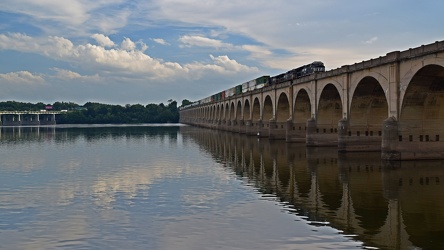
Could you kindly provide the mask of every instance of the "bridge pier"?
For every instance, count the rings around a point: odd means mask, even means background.
[[[228,131],[229,122],[231,121],[223,120],[220,126],[222,130],[227,131]]]
[[[221,120],[219,119],[217,119],[216,121],[215,119],[214,128],[218,130],[219,129],[220,129]]]
[[[257,136],[260,137],[265,137],[269,136],[269,124],[268,122],[264,122],[262,119],[258,121],[256,125],[257,125]]]
[[[21,115],[15,114],[6,114],[1,116],[2,118],[2,126],[19,126],[21,125],[20,116]]]
[[[338,135],[336,130],[336,132],[331,127],[329,131],[327,128],[320,128],[317,123],[316,119],[312,118],[310,118],[307,122],[307,126],[306,145],[309,146],[337,146],[338,144]]]
[[[219,120],[215,119],[212,121],[212,123],[211,127],[214,129],[218,129]]]
[[[269,139],[274,140],[284,140],[286,137],[286,123],[281,122],[277,122],[277,121],[273,119],[269,121]]]
[[[40,118],[40,125],[55,125],[56,123],[55,114],[42,114]]]
[[[348,119],[343,118],[338,123],[338,151],[343,152],[359,152],[363,151],[367,152],[376,151],[381,151],[381,129],[370,129],[367,127],[363,127],[355,126],[351,129]]]
[[[399,151],[398,144],[399,133],[397,120],[393,117],[390,117],[383,122],[382,139],[381,158],[384,160],[401,160],[401,152]]]
[[[286,142],[305,143],[306,141],[306,123],[294,123],[291,119],[286,122]]]
[[[401,128],[408,125],[403,125],[392,116],[384,121],[383,125],[381,158],[384,160],[404,160],[427,159],[444,159],[444,154],[443,150],[444,146],[444,141],[440,141],[439,134],[439,130],[432,131],[433,135],[427,135],[427,130],[417,130],[419,131],[409,130],[403,131]]]
[[[18,115],[21,116],[20,122],[21,120],[21,125],[40,125],[40,118],[38,114],[24,114],[22,115]]]
[[[237,129],[237,120],[232,120],[231,119],[230,124],[229,128],[228,128],[230,132],[238,132]]]
[[[205,126],[205,127],[210,129],[213,128],[213,120],[209,119],[207,121],[206,119]]]
[[[232,124],[232,126],[231,131],[235,133],[241,133],[239,132],[240,126],[240,121],[236,120],[234,120]]]
[[[245,133],[248,135],[256,135],[257,133],[255,129],[254,124],[252,121],[253,120],[246,120],[245,123]]]
[[[238,133],[243,134],[247,133],[246,132],[246,128],[244,120],[240,120],[238,123]]]
[[[222,120],[220,125],[219,128],[220,130],[227,131],[227,120],[223,119],[225,120]]]

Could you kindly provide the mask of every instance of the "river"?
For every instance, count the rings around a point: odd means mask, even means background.
[[[379,161],[379,153],[338,154],[336,148],[308,148],[304,145],[186,126],[168,125],[144,125],[124,126],[86,125],[82,126],[59,125],[46,127],[4,127],[0,129],[0,249],[298,249],[444,249],[444,187],[443,161],[417,161],[386,163]]]

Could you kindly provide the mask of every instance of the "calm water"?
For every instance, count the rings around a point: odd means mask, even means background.
[[[0,249],[257,249],[444,249],[444,167],[442,161],[406,162],[389,165],[382,164],[377,153],[338,155],[335,148],[310,148],[300,145],[184,126],[173,127],[133,126],[108,127],[94,126],[73,127],[59,126],[35,128],[2,128],[0,135]]]

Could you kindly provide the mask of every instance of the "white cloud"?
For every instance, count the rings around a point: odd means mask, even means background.
[[[107,47],[114,47],[115,45],[115,43],[108,37],[102,34],[95,34],[91,36],[93,38],[98,42],[100,46]]]
[[[147,50],[148,49],[148,45],[147,45],[143,42],[141,40],[135,43],[140,45],[140,50],[143,52]]]
[[[179,41],[184,44],[185,47],[197,46],[202,47],[211,47],[219,49],[222,48],[231,48],[235,47],[232,44],[224,43],[222,41],[214,39],[207,38],[202,36],[195,36],[185,35],[180,38]]]
[[[368,40],[363,43],[367,44],[372,44],[378,40],[378,37],[373,37]]]
[[[244,45],[242,46],[241,46],[243,50],[250,52],[252,57],[255,58],[260,58],[264,59],[265,58],[272,57],[273,55],[273,54],[269,49],[264,46],[250,45]]]
[[[63,1],[51,0],[36,1],[30,0],[18,0],[11,2],[4,2],[0,3],[0,8],[5,11],[24,14],[33,17],[37,19],[52,20],[53,21],[67,23],[65,24],[78,25],[84,23],[88,18],[88,6],[86,5],[80,0]]]
[[[194,79],[198,76],[204,77],[205,73],[231,74],[238,72],[258,72],[257,68],[241,64],[225,55],[216,57],[210,56],[214,64],[206,64],[199,62],[190,63],[182,65],[176,62],[165,62],[161,60],[153,58],[143,52],[146,45],[142,42],[136,43],[125,37],[120,49],[114,48],[108,49],[102,46],[94,45],[89,43],[76,45],[68,39],[61,37],[50,37],[47,39],[35,39],[29,36],[18,34],[0,35],[0,48],[7,48],[22,51],[37,53],[41,54],[56,60],[68,62],[79,67],[98,72],[99,75],[103,75],[119,77],[125,76],[143,79],[166,79],[170,80],[178,78],[190,77]],[[56,69],[55,71],[64,76],[75,77],[74,72],[69,72]],[[28,47],[27,45],[31,40],[36,46]],[[137,44],[140,44],[140,49],[137,48]]]
[[[247,71],[254,72],[258,72],[258,69],[254,67],[250,67],[240,64],[235,60],[231,59],[227,56],[226,55],[222,56],[215,57],[211,54],[210,57],[214,62],[216,66],[217,65],[230,72],[238,72]]]
[[[31,0],[17,0],[13,1],[0,1],[0,9],[5,12],[16,13],[26,16],[25,22],[30,22],[35,26],[44,31],[53,35],[60,34],[86,34],[92,30],[97,30],[108,33],[115,31],[120,28],[125,26],[130,15],[130,11],[126,8],[117,8],[127,0],[111,0],[107,1],[103,0],[92,1],[78,0],[63,1],[55,0],[43,0],[39,1]]]
[[[121,45],[121,49],[128,51],[133,51],[137,50],[137,45],[141,46],[139,50],[143,52],[144,51],[147,49],[148,49],[148,47],[144,42],[140,40],[136,42],[132,41],[130,38],[126,38],[122,41]]]
[[[416,40],[425,40],[425,38],[418,38],[410,30],[419,24],[412,21],[410,27],[404,22],[393,22],[388,28],[386,19],[391,17],[380,10],[387,9],[386,3],[376,1],[363,3],[350,1],[345,4],[336,0],[328,1],[306,1],[296,4],[291,4],[284,0],[277,0],[273,1],[259,0],[252,4],[247,1],[225,1],[207,0],[203,5],[201,1],[185,0],[158,0],[153,2],[152,17],[170,24],[182,24],[188,27],[205,27],[213,38],[220,38],[218,31],[222,31],[226,34],[240,36],[263,46],[270,51],[288,52],[294,55],[304,54],[305,63],[315,60],[336,61],[331,67],[339,67],[343,65],[366,59],[368,55],[375,57],[386,54],[392,48],[408,48],[405,44],[412,44],[411,40],[407,42],[399,37],[410,37]],[[217,40],[203,39],[199,36],[184,36],[181,40],[185,46],[197,46],[215,48],[223,48],[223,41]],[[380,42],[370,48],[363,47],[366,43],[362,40],[363,30],[367,33],[379,32],[380,36],[369,39],[365,42],[375,44],[384,37],[384,43]],[[334,59],[327,55],[311,53],[320,48],[341,50],[346,54],[337,54]],[[432,36],[436,37],[436,21],[435,23],[425,28],[433,32]],[[274,61],[281,56],[284,61],[288,58],[284,55],[271,57]],[[380,18],[369,18],[377,12]],[[265,54],[252,54],[253,57],[266,56]],[[351,33],[358,33],[353,37],[347,37]],[[289,65],[282,65],[278,68],[287,68]],[[389,2],[389,6],[395,5]],[[391,41],[386,38],[392,37]],[[203,32],[198,30],[193,32]],[[235,46],[239,46],[236,42]]]
[[[234,45],[229,43],[225,43],[220,40],[208,38],[203,36],[199,36],[185,35],[178,40],[183,43],[182,47],[194,47],[192,46],[201,47],[208,47],[218,49],[222,49],[222,48],[226,49],[230,51],[237,51],[235,52],[245,51],[251,54],[250,57],[254,59],[261,59],[268,60],[275,55],[271,52],[268,48],[264,46],[254,45]],[[265,65],[262,61],[260,62]]]
[[[130,51],[134,51],[136,48],[136,44],[128,38],[126,38],[122,41],[121,46],[121,48],[124,50]]]
[[[90,81],[94,81],[96,82],[100,80],[100,78],[98,74],[87,76],[89,75],[80,75],[79,73],[68,70],[57,68],[51,68],[51,70],[55,71],[56,74],[52,77],[62,80],[71,80]]]
[[[168,45],[170,44],[163,39],[159,38],[154,38],[153,41],[159,44],[164,45]]]
[[[8,33],[7,35],[5,34],[0,34],[0,49],[5,50],[17,50],[23,52],[29,52],[36,51],[38,50],[40,46],[36,39],[21,33]]]
[[[20,84],[28,84],[30,85],[41,84],[45,83],[45,80],[42,75],[36,74],[34,74],[28,71],[20,71],[16,72],[12,72],[4,74],[0,74],[0,80],[2,81],[6,81],[7,83]]]
[[[206,64],[198,62],[193,63],[184,65],[184,70],[188,73],[186,78],[198,79],[215,74],[224,75],[233,75],[239,73],[246,74],[259,72],[259,69],[255,67],[251,67],[241,64],[225,55],[216,57],[210,54],[210,58],[212,59],[213,63],[210,64]]]
[[[186,98],[207,93],[217,88],[224,88],[242,78],[253,77],[257,74],[283,71],[317,60],[324,61],[327,68],[334,68],[380,56],[394,50],[401,50],[442,39],[436,32],[443,18],[439,15],[430,15],[444,7],[444,2],[437,1],[426,5],[419,4],[398,6],[394,3],[378,1],[359,2],[348,0],[346,5],[337,0],[325,1],[306,1],[291,5],[288,0],[258,0],[254,2],[229,0],[224,1],[208,0],[204,2],[195,0],[97,0],[93,1],[79,0],[62,1],[58,0],[16,0],[12,1],[0,1],[0,8],[9,18],[0,25],[0,50],[16,57],[2,70],[42,72],[44,66],[61,69],[50,75],[31,73],[46,80],[48,88],[35,87],[27,97],[49,95],[57,96],[61,91],[68,97],[77,90],[83,100],[110,91],[114,87],[120,99],[126,92],[126,100],[132,100],[135,96],[144,101],[150,94],[156,99],[171,93],[165,85],[174,86],[177,93]],[[438,19],[425,26],[410,18],[413,12],[423,21],[432,16]],[[35,68],[28,62],[22,62],[19,54],[14,51],[27,54],[23,59],[40,60],[44,61]],[[77,83],[84,81],[82,85],[96,89],[87,96]],[[106,91],[101,90],[103,85],[91,83],[96,72],[100,82],[107,84]],[[143,41],[152,41],[169,47],[158,46],[149,49]],[[23,90],[19,91],[11,84],[10,92],[23,97]],[[399,8],[398,17],[393,19],[393,13],[385,10]],[[191,89],[189,83],[205,87]],[[421,6],[423,11],[417,12],[415,6]],[[109,93],[101,97],[114,99]],[[261,66],[260,71],[249,63]],[[30,36],[16,31],[28,31]],[[127,83],[131,83],[134,88],[127,88]],[[62,78],[66,79],[64,84],[59,84]],[[2,95],[10,98],[3,89]],[[23,89],[32,89],[22,84]],[[375,38],[368,34],[379,34]],[[387,20],[395,20],[388,25]],[[227,82],[223,87],[220,82]],[[211,54],[215,56],[203,58]]]

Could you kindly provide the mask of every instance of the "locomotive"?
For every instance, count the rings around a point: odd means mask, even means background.
[[[285,73],[272,77],[271,78],[271,84],[275,84],[282,83],[282,82],[296,79],[313,74],[314,73],[321,72],[325,72],[325,67],[323,62],[319,61],[313,61],[315,62],[296,68],[291,70]]]

